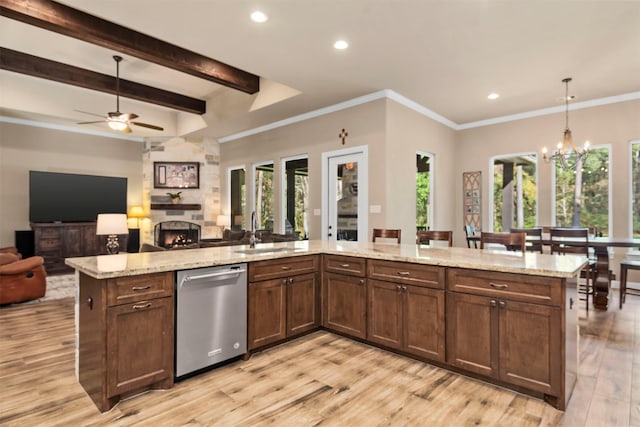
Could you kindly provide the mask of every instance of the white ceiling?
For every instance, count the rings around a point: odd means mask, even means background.
[[[569,89],[578,102],[630,94],[640,98],[640,1],[440,0],[159,0],[63,0],[65,4],[262,76],[264,90],[255,97],[125,55],[119,75],[125,79],[207,100],[207,113],[200,119],[162,107],[121,98],[121,111],[139,114],[138,120],[166,127],[164,133],[135,127],[134,134],[142,136],[183,134],[196,129],[199,135],[222,137],[388,88],[459,125],[562,105],[563,77],[574,77]],[[70,125],[92,119],[76,109],[102,114],[115,109],[115,96],[0,70],[0,115]],[[0,18],[0,43],[4,47],[107,74],[116,74],[112,51],[5,18]],[[256,110],[255,103],[266,103],[261,97],[277,96],[282,89],[298,94]],[[249,14],[258,7],[271,18],[265,24],[257,24],[249,20]],[[346,51],[337,51],[331,45],[341,37],[351,44]],[[498,100],[489,101],[486,96],[493,91],[502,94]],[[108,132],[104,123],[88,127]]]

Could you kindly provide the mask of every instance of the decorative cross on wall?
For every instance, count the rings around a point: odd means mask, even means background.
[[[343,128],[340,133],[339,136],[339,138],[341,138],[342,145],[344,145],[346,141],[347,135],[348,137],[348,132]]]

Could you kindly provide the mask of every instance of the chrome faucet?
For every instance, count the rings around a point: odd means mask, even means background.
[[[250,237],[249,242],[250,248],[255,248],[255,245],[257,240],[255,236],[256,231],[257,227],[257,216],[255,211],[253,211],[251,215],[250,233]]]

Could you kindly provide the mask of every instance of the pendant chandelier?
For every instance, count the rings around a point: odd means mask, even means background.
[[[543,158],[548,164],[552,160],[564,170],[570,170],[575,169],[579,162],[586,160],[589,152],[589,141],[586,141],[583,147],[579,148],[575,146],[569,126],[569,100],[574,97],[569,97],[568,84],[573,79],[569,77],[562,80],[566,88],[565,94],[566,116],[566,123],[563,140],[557,143],[557,150],[553,154],[549,155],[546,147],[542,148]]]

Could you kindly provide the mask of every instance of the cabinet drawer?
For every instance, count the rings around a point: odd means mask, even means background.
[[[318,271],[318,256],[311,255],[307,256],[290,257],[272,260],[252,262],[249,265],[249,281],[252,282],[307,273],[312,273]]]
[[[560,306],[562,302],[562,279],[507,273],[459,269],[452,268],[448,270],[447,283],[447,289],[453,291],[487,296],[548,305]]]
[[[434,288],[444,289],[445,283],[445,267],[440,267],[392,261],[376,260],[368,260],[367,266],[368,266],[367,274],[368,278],[390,281],[398,283],[403,283]]]
[[[50,228],[42,227],[43,228],[38,228],[35,232],[37,240],[38,239],[59,239],[61,236],[61,228],[59,227]]]
[[[361,258],[333,255],[324,255],[324,269],[325,271],[362,277],[365,277],[366,265],[366,258]]]
[[[121,277],[114,279],[108,279],[107,294],[107,305],[112,306],[148,299],[152,299],[162,297],[171,296],[173,292],[174,282],[172,272],[165,272],[135,276]]]
[[[56,251],[61,249],[61,240],[59,239],[50,238],[48,239],[42,239],[37,242],[37,249],[39,252],[52,251]]]

